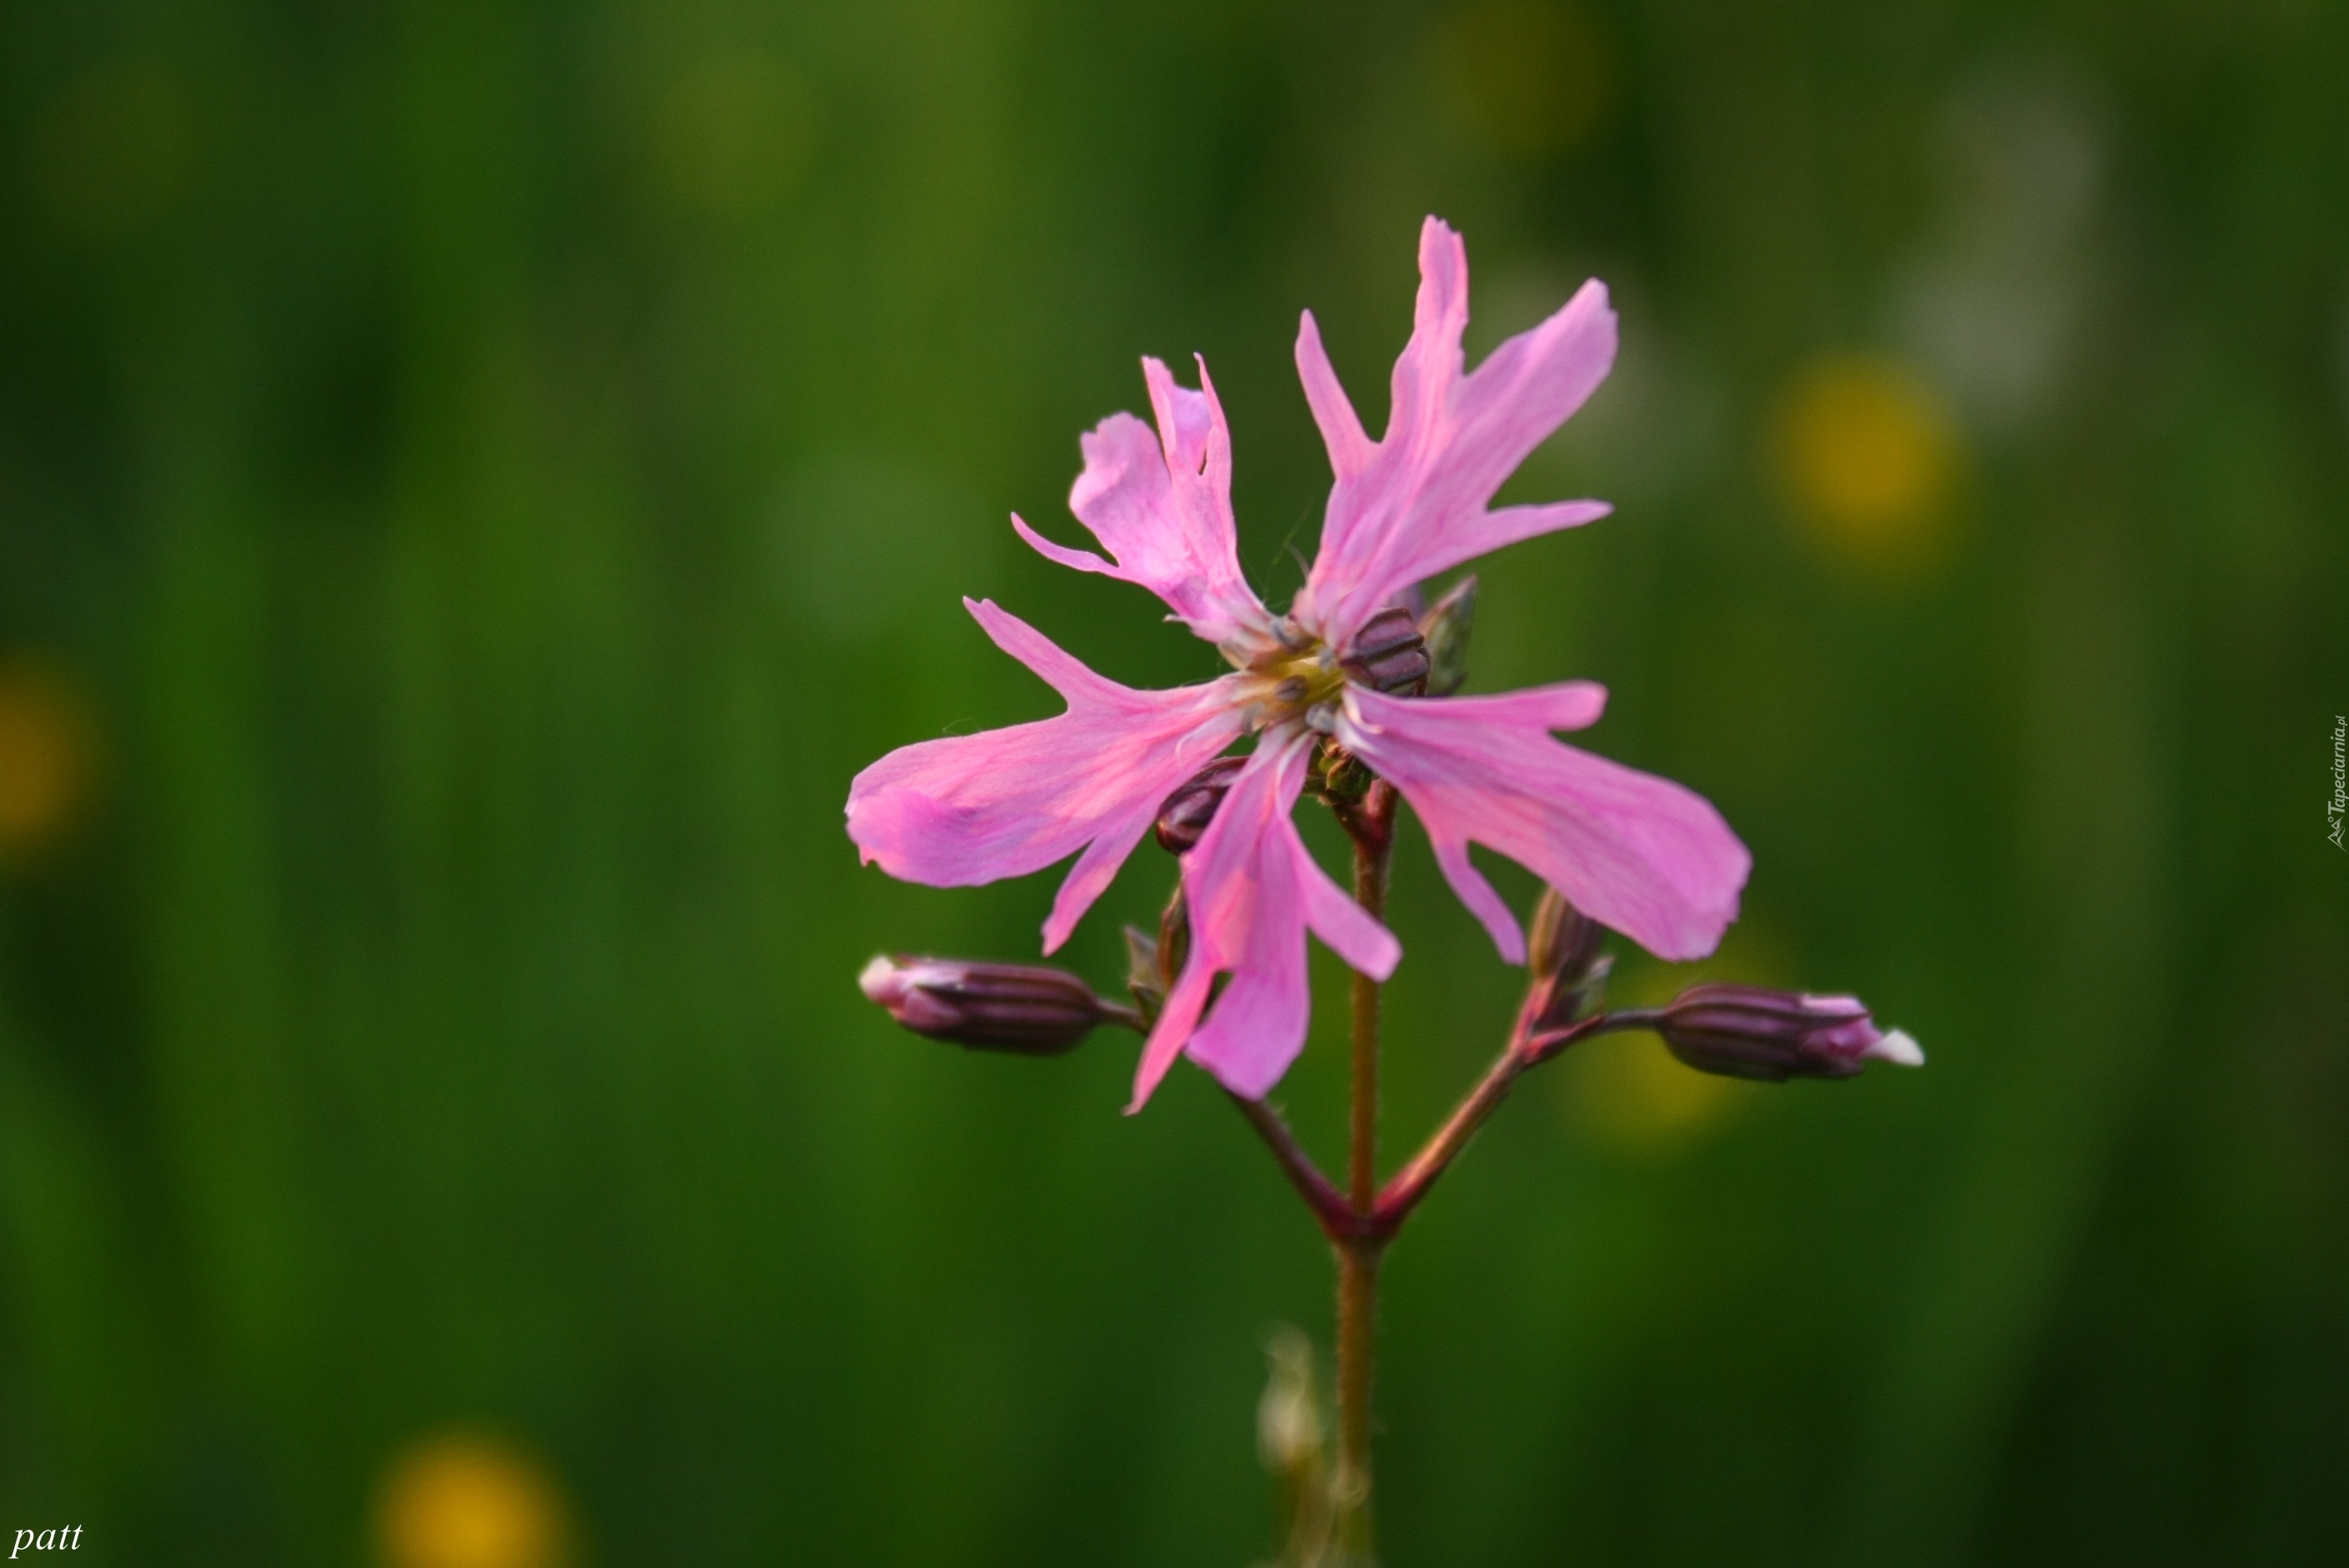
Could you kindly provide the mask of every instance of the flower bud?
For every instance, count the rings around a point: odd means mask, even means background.
[[[915,1033],[973,1048],[1050,1057],[1071,1050],[1109,1013],[1083,980],[1064,971],[1043,967],[972,963],[935,958],[875,956],[858,976],[866,998],[885,1008],[901,1026]]]
[[[1535,910],[1528,939],[1529,964],[1537,977],[1562,976],[1570,983],[1590,968],[1597,959],[1605,929],[1585,915],[1554,888],[1546,886]]]
[[[1154,830],[1158,843],[1171,853],[1180,856],[1195,846],[1247,758],[1241,755],[1213,760],[1172,792],[1159,809]]]
[[[1430,696],[1448,696],[1457,691],[1467,676],[1466,655],[1475,607],[1478,579],[1472,573],[1458,582],[1419,618],[1419,628],[1423,637],[1430,664],[1424,692]]]
[[[1191,934],[1186,898],[1179,881],[1166,905],[1163,908],[1157,934],[1153,949],[1157,964],[1162,991],[1170,993],[1187,962],[1190,947]]]
[[[1340,665],[1355,681],[1387,694],[1416,695],[1428,676],[1430,665],[1425,643],[1408,608],[1392,606],[1372,616],[1358,632]]]
[[[1538,1026],[1550,1027],[1570,1024],[1599,1006],[1613,961],[1600,951],[1606,929],[1585,915],[1554,888],[1546,887],[1535,911],[1528,937],[1528,963],[1536,981],[1549,985],[1548,1000],[1542,1006]]]
[[[1156,1006],[1163,1004],[1164,992],[1156,937],[1133,924],[1126,924],[1123,931],[1128,962],[1127,984],[1147,1013],[1154,1013]]]
[[[1921,1067],[1925,1056],[1916,1041],[1901,1030],[1878,1031],[1863,1004],[1852,996],[1804,995],[1736,985],[1707,984],[1692,987],[1662,1010],[1659,1030],[1671,1052],[1688,1066],[1719,1075],[1774,1081],[1797,1077],[1837,1078],[1858,1075],[1868,1059]]]

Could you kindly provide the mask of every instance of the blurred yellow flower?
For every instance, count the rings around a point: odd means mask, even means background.
[[[1552,0],[1476,0],[1445,17],[1437,33],[1438,59],[1448,95],[1467,121],[1504,152],[1534,159],[1567,150],[1588,137],[1601,122],[1613,99],[1612,57],[1605,40],[1578,8]]]
[[[1637,1036],[1592,1042],[1579,1077],[1575,1109],[1585,1130],[1608,1147],[1640,1153],[1670,1153],[1690,1144],[1714,1129],[1734,1111],[1743,1095],[1736,1081],[1692,1069],[1674,1058],[1658,1039]]]
[[[1930,386],[1896,361],[1870,356],[1837,354],[1816,360],[1798,372],[1783,390],[1771,432],[1773,459],[1797,513],[1825,544],[1841,555],[1868,566],[1908,572],[1928,563],[1940,546],[1961,456],[1956,427],[1944,403]]]
[[[554,1477],[537,1461],[511,1445],[481,1434],[459,1431],[439,1434],[421,1440],[396,1459],[382,1479],[374,1517],[379,1556],[388,1568],[557,1568],[572,1561],[573,1532],[568,1505]]]
[[[0,853],[15,857],[52,843],[75,820],[88,799],[95,778],[94,731],[87,707],[69,682],[48,667],[20,657],[0,664]]]
[[[1592,1042],[1574,1054],[1588,1056],[1578,1069],[1562,1075],[1571,1117],[1596,1142],[1624,1153],[1669,1155],[1702,1140],[1724,1126],[1756,1093],[1752,1085],[1699,1071],[1678,1061],[1655,1037],[1634,1035]],[[1749,913],[1733,927],[1713,957],[1696,964],[1667,965],[1641,953],[1629,954],[1608,985],[1607,1001],[1618,1006],[1662,1006],[1690,985],[1710,981],[1784,986],[1798,969],[1788,944],[1768,919]]]

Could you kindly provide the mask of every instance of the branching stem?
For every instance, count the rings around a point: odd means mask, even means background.
[[[1333,1243],[1359,1234],[1363,1229],[1347,1198],[1319,1170],[1277,1110],[1266,1102],[1231,1093],[1232,1100],[1266,1142],[1282,1170]]]
[[[1518,1078],[1582,1040],[1608,1032],[1653,1027],[1659,1015],[1650,1008],[1597,1015],[1563,1027],[1535,1033],[1533,1002],[1543,991],[1537,981],[1509,1042],[1481,1079],[1422,1149],[1382,1189],[1369,1213],[1369,1231],[1381,1244],[1392,1239],[1415,1207],[1506,1097]]]
[[[1357,972],[1352,977],[1350,1137],[1346,1186],[1342,1191],[1316,1165],[1278,1111],[1260,1100],[1230,1097],[1262,1139],[1331,1243],[1338,1262],[1338,1462],[1331,1491],[1337,1515],[1335,1536],[1349,1563],[1368,1563],[1371,1543],[1371,1410],[1377,1276],[1382,1254],[1410,1215],[1524,1074],[1586,1038],[1618,1030],[1655,1028],[1661,1015],[1655,1009],[1628,1009],[1561,1023],[1552,1016],[1559,981],[1538,974],[1532,980],[1507,1043],[1493,1065],[1417,1153],[1381,1189],[1377,1183],[1380,983]],[[1354,898],[1375,919],[1384,915],[1396,798],[1391,787],[1381,780],[1356,804],[1336,804],[1336,813],[1354,842]]]

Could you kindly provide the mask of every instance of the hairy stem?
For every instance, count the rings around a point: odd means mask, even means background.
[[[1338,1310],[1338,1389],[1339,1454],[1332,1491],[1339,1520],[1337,1534],[1349,1563],[1368,1563],[1371,1545],[1371,1414],[1377,1276],[1383,1243],[1366,1237],[1352,1237],[1337,1243],[1340,1272]]]
[[[1358,971],[1351,975],[1351,1096],[1349,1196],[1358,1213],[1368,1213],[1376,1195],[1376,1138],[1378,1099],[1380,983]],[[1375,919],[1383,920],[1387,894],[1395,798],[1390,787],[1381,781],[1372,786],[1358,817],[1349,823],[1355,847],[1353,890],[1357,903]]]
[[[1232,1096],[1328,1236],[1337,1255],[1339,1272],[1337,1341],[1338,1456],[1330,1488],[1334,1542],[1347,1564],[1370,1563],[1373,1379],[1377,1275],[1385,1248],[1429,1191],[1523,1075],[1585,1038],[1619,1030],[1655,1028],[1662,1016],[1657,1009],[1626,1009],[1567,1022],[1560,988],[1570,977],[1536,973],[1507,1042],[1485,1075],[1416,1154],[1381,1190],[1376,1180],[1381,986],[1359,972],[1352,976],[1350,1137],[1346,1186],[1342,1191],[1313,1162],[1278,1112],[1260,1101]],[[1354,846],[1354,897],[1373,918],[1383,919],[1397,796],[1384,781],[1374,783],[1359,803],[1332,803]],[[1112,1021],[1126,1022],[1106,1000],[1102,1006]]]
[[[1376,1160],[1380,983],[1358,972],[1352,976],[1351,1088],[1348,1199],[1358,1226],[1354,1233],[1334,1239],[1339,1263],[1338,1360],[1339,1458],[1335,1494],[1340,1512],[1340,1540],[1351,1560],[1367,1561],[1370,1548],[1373,1366],[1377,1271],[1385,1239],[1367,1232],[1377,1197]],[[1396,796],[1383,781],[1373,785],[1359,808],[1342,818],[1354,842],[1354,896],[1373,919],[1384,916]]]

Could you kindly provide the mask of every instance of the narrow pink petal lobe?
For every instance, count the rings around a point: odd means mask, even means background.
[[[1297,347],[1298,366],[1336,474],[1319,552],[1298,614],[1339,645],[1404,587],[1513,542],[1591,521],[1609,509],[1594,500],[1488,511],[1490,498],[1532,450],[1578,409],[1609,371],[1617,348],[1616,319],[1603,285],[1592,279],[1548,320],[1503,345],[1466,376],[1460,338],[1468,317],[1465,249],[1451,228],[1431,217],[1423,229],[1414,333],[1393,370],[1389,425],[1381,441],[1370,443],[1332,371],[1309,314],[1304,320]]]
[[[1709,954],[1734,917],[1751,861],[1749,853],[1710,803],[1682,786],[1563,745],[1547,733],[1595,720],[1602,695],[1585,682],[1489,697],[1398,699],[1360,687],[1350,691],[1337,737],[1402,792],[1427,829],[1442,870],[1511,963],[1524,962],[1525,942],[1517,920],[1468,858],[1471,841],[1487,845],[1537,872],[1594,920],[1630,936],[1661,958],[1683,961]]]
[[[1053,543],[1014,517],[1016,531],[1040,553],[1061,564],[1131,582],[1156,593],[1197,634],[1220,645],[1262,637],[1271,620],[1238,569],[1230,492],[1231,453],[1228,428],[1202,360],[1200,391],[1181,387],[1161,361],[1143,360],[1157,431],[1128,413],[1111,416],[1081,439],[1086,466],[1071,490],[1070,507],[1112,558]]]
[[[1334,884],[1305,849],[1290,816],[1316,737],[1302,728],[1268,733],[1235,781],[1196,847],[1184,860],[1184,884],[1191,919],[1191,954],[1144,1048],[1129,1111],[1144,1104],[1178,1055],[1186,1052],[1235,1093],[1257,1099],[1274,1086],[1302,1047],[1310,1012],[1305,936],[1309,928],[1356,968],[1383,980],[1401,958],[1400,944]],[[1207,997],[1218,973],[1230,977],[1209,1010]]]
[[[1046,952],[1058,948],[1147,830],[1165,796],[1237,737],[1243,722],[1220,683],[1161,692],[1134,690],[1100,676],[1023,622],[990,603],[965,602],[994,641],[1052,686],[1069,703],[1056,717],[968,736],[939,738],[901,748],[864,769],[852,783],[846,825],[864,859],[900,879],[936,886],[969,886],[1035,872],[1082,849],[1044,928]]]

